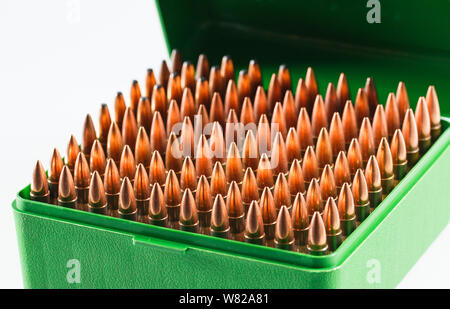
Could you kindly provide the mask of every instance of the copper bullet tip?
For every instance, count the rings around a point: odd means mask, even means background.
[[[339,152],[339,153],[335,163],[334,170],[334,176],[337,188],[338,187],[342,187],[344,183],[350,183],[351,181],[351,176],[349,164],[346,156],[344,151]]]
[[[328,121],[326,112],[324,102],[321,95],[319,94],[315,99],[312,113],[311,120],[312,132],[313,138],[317,138],[322,128],[328,128]]]
[[[260,207],[259,206],[256,201],[252,201],[249,208],[246,221],[245,237],[247,238],[254,239],[261,239],[265,237],[264,226]]]
[[[150,132],[152,119],[152,113],[151,106],[149,100],[145,97],[143,97],[139,102],[137,109],[137,115],[136,117],[137,127],[144,127],[147,134],[147,136]]]
[[[299,142],[299,137],[295,128],[291,127],[288,132],[288,134],[286,140],[286,154],[288,162],[292,162],[297,159],[301,161],[302,157],[301,150],[301,145]]]
[[[106,158],[101,144],[99,140],[95,140],[94,144],[93,144],[90,156],[90,169],[93,173],[93,171],[98,171],[101,176],[103,176],[105,172],[106,164]]]
[[[119,213],[124,214],[132,214],[136,212],[137,210],[136,202],[133,188],[130,181],[128,177],[124,177],[120,191],[119,200]]]
[[[292,220],[288,209],[286,206],[282,206],[280,210],[276,221],[275,236],[277,246],[284,246],[288,245],[289,246],[293,244],[294,240],[294,236],[292,228]]]
[[[370,112],[370,116],[373,116],[377,107],[379,102],[378,100],[378,96],[374,81],[372,77],[368,77],[366,81],[366,84],[364,90],[367,96],[369,107]]]
[[[255,120],[259,120],[262,115],[270,113],[269,112],[269,107],[266,94],[263,87],[260,85],[256,88],[256,92],[254,102],[254,115]]]
[[[224,96],[224,87],[226,86],[225,81],[221,74],[220,69],[220,68],[216,66],[212,66],[210,72],[209,77],[209,81],[210,93],[213,93],[218,92],[222,99]]]
[[[320,188],[321,194],[323,201],[326,201],[329,197],[336,198],[337,198],[337,190],[333,171],[330,165],[328,163],[324,168],[321,176],[320,183]]]
[[[394,133],[391,143],[391,151],[393,163],[397,165],[405,163],[407,159],[407,155],[406,146],[403,136],[402,132],[400,129],[396,129]]]
[[[364,205],[368,203],[369,199],[367,182],[364,173],[362,169],[358,169],[352,183],[352,195],[353,193],[354,202],[358,205]]]
[[[186,88],[190,88],[192,90],[190,91],[195,91],[196,84],[195,69],[193,64],[189,61],[185,61],[182,65],[181,74],[181,85],[182,89]]]
[[[289,131],[289,128],[296,127],[297,122],[298,118],[298,111],[295,105],[294,97],[293,96],[292,91],[288,90],[286,93],[284,97],[283,104],[283,111],[286,124],[286,127]]]
[[[195,106],[197,109],[202,105],[203,105],[209,109],[211,100],[209,88],[209,84],[208,80],[204,78],[201,78],[197,80],[195,92]]]
[[[181,191],[179,182],[177,177],[174,171],[173,170],[169,170],[166,180],[164,188],[164,196],[167,206],[172,207],[178,206],[180,204],[182,196],[181,195]]]
[[[395,130],[400,129],[400,117],[399,112],[394,93],[389,93],[386,103],[385,107],[386,121],[388,129],[388,133],[389,137],[392,137],[395,131]]]
[[[305,85],[308,91],[308,97],[309,105],[312,106],[316,97],[319,92],[318,90],[318,86],[314,71],[311,67],[308,67],[307,70],[305,78]]]
[[[169,69],[165,60],[164,59],[161,63],[161,64],[158,77],[158,83],[162,85],[165,88],[167,88],[167,85],[170,73]]]
[[[67,149],[67,158],[66,158],[69,169],[73,171],[75,164],[75,162],[78,156],[79,151],[80,153],[80,148],[78,143],[74,135],[71,135],[70,141],[69,141]]]
[[[254,135],[252,130],[247,131],[247,132],[243,147],[242,162],[243,167],[246,168],[250,168],[253,170],[257,170],[258,165],[259,161],[259,157],[256,139]]]
[[[282,98],[281,86],[280,85],[276,74],[274,72],[271,77],[267,95],[269,111],[273,111],[274,107],[277,102],[281,102]]]
[[[190,89],[186,87],[183,91],[182,100],[181,98],[180,113],[181,119],[185,120],[185,117],[189,117],[192,121],[195,113],[195,104],[193,95]]]
[[[322,250],[327,251],[327,238],[325,226],[322,217],[318,211],[315,211],[312,217],[308,235],[308,250]]]
[[[370,156],[375,154],[375,145],[372,127],[370,123],[369,117],[365,117],[362,122],[361,129],[360,127],[359,139],[358,139],[361,151],[363,162],[367,162]]]
[[[262,75],[260,67],[257,61],[252,59],[249,63],[248,72],[250,80],[251,88],[251,97],[254,97],[257,89],[262,83]]]
[[[266,154],[262,154],[258,167],[257,172],[257,181],[258,187],[259,189],[263,189],[265,187],[269,187],[269,188],[273,187],[274,184],[273,175],[271,163]]]
[[[415,111],[415,119],[417,127],[419,140],[427,140],[431,138],[431,127],[430,116],[426,102],[424,97],[420,97],[417,104]]]
[[[330,197],[327,200],[323,213],[323,219],[326,231],[328,235],[335,235],[340,233],[341,232],[340,221],[339,212],[334,198]]]
[[[257,147],[260,154],[267,153],[271,150],[271,129],[266,114],[262,114],[259,120],[256,139],[257,139]]]
[[[317,158],[315,153],[312,147],[308,146],[304,155],[302,167],[302,170],[305,182],[311,182],[313,178],[314,179],[318,179],[319,177],[319,166]]]
[[[211,122],[216,122],[216,121],[221,124],[220,125],[224,126],[225,121],[224,108],[220,93],[216,92],[214,92],[212,97],[210,111],[209,117]]]
[[[312,132],[311,123],[306,108],[301,108],[300,111],[297,124],[297,132],[299,139],[299,143],[301,147],[302,152],[304,152],[308,146],[314,146]]]
[[[354,220],[356,216],[355,214],[355,210],[354,199],[352,193],[352,192],[348,183],[345,183],[343,186],[339,195],[338,202],[339,217],[343,220]]]
[[[173,49],[171,55],[171,72],[174,73],[181,73],[182,63],[182,59],[180,51],[176,49]]]
[[[152,184],[159,183],[161,187],[162,186],[164,185],[165,181],[165,171],[164,162],[159,152],[158,151],[154,151],[152,155],[152,156],[149,169],[149,178],[150,184]]]
[[[288,182],[289,190],[291,195],[295,195],[298,193],[305,193],[305,186],[303,174],[299,159],[298,161],[296,158],[292,163],[290,169],[288,178]]]
[[[134,179],[134,190],[136,199],[140,200],[144,200],[149,198],[150,196],[150,186],[149,179],[147,173],[143,164],[139,164],[137,168],[136,173]]]
[[[163,220],[168,217],[165,201],[164,195],[160,185],[157,183],[155,183],[152,188],[151,195],[150,193],[149,210],[149,216],[150,220],[155,220],[159,221]]]
[[[376,191],[380,190],[381,186],[381,174],[379,166],[375,156],[374,155],[370,156],[370,157],[365,170],[365,176],[369,191]]]
[[[211,158],[212,158],[212,154],[207,140],[205,136],[206,135],[202,135],[199,140],[197,147],[197,149],[195,158],[196,166],[196,171],[198,176],[205,175],[206,177],[210,177],[213,169]]]
[[[228,191],[226,203],[228,212],[230,218],[238,218],[244,215],[244,207],[243,207],[241,195],[239,187],[235,181],[231,182],[231,183]]]
[[[124,145],[128,145],[132,148],[130,149],[135,149],[135,145],[137,136],[137,131],[138,131],[136,119],[134,114],[132,110],[128,107],[127,107],[125,111],[122,127],[122,135],[123,143]]]
[[[179,108],[177,103],[175,100],[171,100],[169,106],[167,113],[166,130],[167,135],[172,133],[172,131],[173,127],[177,124],[181,122],[181,116]],[[148,122],[151,123],[151,120]]]
[[[316,153],[318,164],[320,169],[323,169],[327,164],[332,165],[333,163],[333,154],[332,147],[328,133],[327,129],[326,128],[322,128],[318,137],[316,147]]]
[[[122,156],[121,156],[119,169],[120,173],[120,177],[123,178],[127,177],[130,179],[134,179],[135,174],[136,170],[136,165],[135,160],[133,154],[129,145],[125,145],[123,149]]]
[[[342,114],[345,105],[348,100],[351,100],[349,87],[346,75],[343,73],[341,73],[338,80],[336,92],[338,104],[338,112]]]
[[[239,100],[239,104],[242,105],[243,102],[246,97],[250,97],[251,95],[251,87],[250,78],[247,70],[241,70],[239,73],[237,84],[237,88]]]
[[[61,156],[59,152],[55,147],[51,158],[49,173],[49,178],[48,176],[49,181],[53,182],[54,183],[58,183],[62,169],[64,165],[64,163]],[[39,165],[42,167],[39,162],[36,167]]]
[[[111,119],[109,110],[107,104],[102,104],[100,109],[99,116],[99,139],[103,147],[105,147],[106,146],[108,134],[111,123]]]
[[[303,78],[299,78],[295,94],[295,102],[296,110],[300,110],[302,108],[306,108],[306,109],[309,113],[312,112],[312,104],[309,104],[309,94],[305,82]]]
[[[74,184],[73,178],[71,173],[68,167],[64,166],[62,170],[59,183],[58,194],[58,201],[65,201],[69,202],[72,201],[76,201],[77,197]],[[45,191],[46,188],[44,183],[42,187]],[[37,192],[35,189],[32,191]],[[42,189],[41,192],[45,192]]]
[[[354,108],[352,103],[349,99],[345,104],[342,119],[343,129],[344,131],[345,141],[347,145],[350,144],[351,140],[358,137],[358,125]]]
[[[419,139],[416,121],[412,109],[410,109],[406,110],[402,128],[402,132],[405,142],[407,150],[407,152],[415,152],[418,150],[419,144]]]
[[[104,184],[105,192],[109,194],[118,194],[120,191],[120,179],[119,172],[116,165],[112,159],[108,159],[105,171],[104,182]]]
[[[286,152],[286,146],[282,135],[279,131],[278,133],[276,133],[274,142],[272,146],[271,155],[271,165],[273,170],[274,176],[279,175],[277,174],[283,173],[284,174],[288,172],[288,160]]]
[[[179,74],[180,73],[171,73],[168,81],[166,95],[167,93],[167,101],[176,100],[178,103],[182,98],[182,94],[183,90],[181,84],[181,78]]]
[[[387,140],[387,138],[383,137],[379,145],[377,152],[376,158],[380,169],[381,177],[383,179],[387,179],[393,177],[393,162],[389,144]]]
[[[261,198],[259,204],[262,214],[263,221],[265,225],[273,224],[275,223],[277,214],[276,215],[276,210],[273,196],[269,188],[265,187],[261,195]]]
[[[226,164],[226,178],[229,183],[235,180],[238,184],[242,181],[243,177],[243,170],[241,158],[238,147],[237,147],[236,143],[232,142],[228,152]]]
[[[141,92],[139,84],[137,80],[133,80],[132,83],[130,91],[130,107],[134,114],[135,116],[137,112],[137,107],[140,99],[141,97]]]
[[[125,113],[126,107],[125,101],[122,93],[120,92],[118,92],[115,99],[115,104],[114,108],[115,112],[115,121],[119,127],[120,130],[122,127],[123,118]]]
[[[210,67],[208,59],[206,55],[204,54],[200,54],[197,62],[196,73],[196,78],[208,78],[209,76],[210,71]]]
[[[222,194],[220,195],[226,196],[227,193],[226,188],[226,180],[225,173],[223,169],[222,165],[220,162],[216,162],[213,169],[211,179],[211,192],[212,196],[216,196],[218,194]]]
[[[97,208],[106,208],[107,203],[106,198],[103,182],[102,181],[100,175],[97,171],[94,171],[92,175],[89,192],[89,203],[90,207]]]
[[[95,129],[91,116],[88,114],[85,119],[85,121],[83,127],[83,135],[81,148],[83,153],[85,154],[85,156],[89,157],[91,150],[93,144],[96,139],[97,138]]]
[[[247,204],[249,204],[253,201],[258,201],[259,199],[258,189],[257,184],[256,178],[251,168],[247,168],[245,172],[242,184],[242,191],[241,189],[242,195],[242,201]]]
[[[76,187],[79,188],[87,188],[89,187],[90,179],[90,170],[89,165],[84,154],[80,152],[78,156],[75,164],[74,173],[74,182]]]
[[[206,212],[211,210],[212,209],[212,205],[213,203],[211,193],[210,186],[207,179],[205,175],[201,175],[199,179],[199,180],[196,192],[195,198],[198,211]]]
[[[227,116],[230,112],[230,110],[234,110],[239,113],[240,109],[239,100],[239,98],[236,86],[233,80],[228,80],[227,85],[224,102],[225,106],[225,113]]]
[[[329,136],[333,154],[333,158],[337,158],[339,152],[347,150],[346,149],[345,144],[345,136],[343,127],[341,119],[339,113],[335,112],[332,117],[330,128]]]
[[[373,132],[375,147],[378,147],[382,138],[384,137],[387,138],[388,136],[388,128],[387,121],[384,109],[382,105],[377,105],[373,119]]]
[[[190,157],[186,157],[183,163],[182,169],[181,170],[180,181],[180,185],[182,190],[190,189],[191,191],[195,191],[197,186],[197,177],[196,170],[192,161]]]
[[[193,226],[197,225],[199,221],[197,209],[195,204],[195,200],[192,193],[190,189],[186,189],[183,195],[180,209],[180,213],[179,217],[180,225],[189,226]]]
[[[361,127],[362,122],[365,117],[370,118],[371,114],[370,115],[370,110],[368,98],[366,93],[363,88],[359,88],[358,91],[355,101],[355,113],[358,127]]]
[[[220,69],[221,75],[226,85],[230,80],[234,81],[234,67],[233,62],[230,56],[228,55],[224,55],[226,56],[223,56]]]
[[[316,211],[322,212],[323,210],[322,197],[319,184],[317,179],[313,178],[309,186],[307,191],[306,200],[308,211],[308,213],[312,214]]]
[[[252,108],[252,103],[249,97],[245,97],[243,101],[243,103],[240,116],[240,121],[244,126],[255,122],[254,115],[253,106]]]
[[[164,153],[166,146],[166,137],[165,126],[162,118],[160,113],[156,110],[153,115],[150,138],[150,150],[153,151],[159,151],[160,153]]]
[[[291,196],[286,178],[285,178],[284,174],[278,174],[278,176],[275,184],[273,193],[274,199],[275,208],[279,211],[284,204],[289,210],[291,207]]]
[[[168,137],[167,147],[165,153],[165,164],[167,169],[170,170],[174,170],[178,174],[181,170],[183,162],[182,159],[182,152],[179,144],[178,139],[175,134],[176,133],[171,132],[169,138]]]
[[[333,116],[333,114],[337,112],[339,113],[339,109],[336,91],[334,85],[330,82],[328,85],[324,101],[326,114],[327,114],[327,119],[330,120]]]
[[[426,97],[426,101],[428,110],[430,117],[431,126],[433,131],[436,132],[434,137],[437,138],[437,137],[440,133],[441,128],[440,119],[440,109],[439,102],[434,85],[430,85],[427,91]]]
[[[119,164],[124,145],[123,142],[122,136],[118,125],[116,122],[113,122],[110,127],[108,135],[107,144],[107,156],[115,161],[116,164]]]
[[[288,68],[285,64],[283,64],[279,66],[278,75],[277,73],[278,80],[281,90],[281,97],[285,96],[286,91],[290,91],[292,88],[291,76],[290,72]]]
[[[211,228],[213,231],[220,232],[225,232],[229,231],[230,228],[228,214],[226,205],[222,195],[218,194],[215,198],[214,203],[212,208],[211,219]]]
[[[33,171],[32,177],[31,188],[31,196],[43,196],[48,195],[49,191],[48,183],[46,174],[44,169],[40,161],[38,160]]]
[[[285,116],[283,110],[283,108],[280,102],[276,102],[273,111],[271,122],[271,126],[272,130],[275,130],[275,132],[281,132],[281,133],[284,139],[285,138],[287,133],[286,122]]]
[[[292,225],[293,229],[298,230],[303,230],[308,228],[309,226],[309,218],[307,206],[306,201],[302,193],[297,193],[297,194],[294,200],[292,210]]]
[[[151,107],[150,105],[151,114],[147,116],[151,116],[157,111],[160,113],[163,119],[166,119],[166,108],[167,102],[171,102],[173,100],[177,101],[175,102],[180,102],[181,98],[181,89],[178,88],[176,89],[177,93],[175,94],[170,94],[175,97],[170,97],[166,96],[166,91],[165,89],[162,85],[158,84],[154,86],[152,95],[151,100]],[[148,123],[149,127],[152,122],[151,118]]]
[[[351,175],[354,175],[359,168],[363,168],[363,159],[359,143],[357,139],[353,138],[348,149],[347,156],[348,161]]]
[[[409,100],[405,84],[401,81],[400,81],[398,85],[397,91],[395,96],[399,112],[400,119],[403,120],[407,111],[410,107]]]
[[[145,97],[149,99],[152,97],[153,88],[157,83],[155,75],[153,69],[149,68],[148,70],[147,68],[146,80],[146,84],[145,82],[146,88]]]

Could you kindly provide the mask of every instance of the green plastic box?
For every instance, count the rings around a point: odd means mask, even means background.
[[[450,4],[447,0],[421,1],[383,1],[381,5],[381,24],[370,24],[366,21],[367,1],[283,1],[194,0],[190,1],[164,0],[156,1],[169,50],[174,47],[180,50],[184,58],[195,62],[199,53],[207,53],[211,63],[219,63],[223,54],[231,54],[236,72],[246,67],[251,57],[257,59],[261,66],[266,88],[271,74],[282,62],[288,65],[295,83],[309,65],[314,68],[322,94],[329,81],[336,82],[341,71],[347,74],[353,98],[368,76],[373,76],[382,102],[389,92],[395,92],[399,79],[406,83],[412,107],[420,96],[425,94],[429,84],[435,84],[440,99],[443,133],[418,163],[380,205],[344,242],[333,254],[318,257],[149,225],[60,207],[29,200],[29,186],[19,192],[13,206],[25,287],[30,288],[391,288],[396,286],[450,220],[450,148],[449,118],[450,114]]]

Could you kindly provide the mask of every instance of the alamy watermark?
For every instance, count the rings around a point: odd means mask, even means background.
[[[79,260],[77,259],[71,259],[67,261],[66,266],[68,269],[66,276],[66,279],[69,284],[77,284],[81,283],[81,264]]]
[[[367,13],[366,18],[367,22],[371,24],[376,23],[381,23],[381,4],[379,0],[369,0],[366,5],[367,8],[371,8],[370,9]]]

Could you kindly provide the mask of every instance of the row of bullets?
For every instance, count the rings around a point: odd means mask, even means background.
[[[196,71],[190,62],[182,62],[179,52],[173,51],[171,74],[165,61],[162,62],[158,84],[152,69],[147,72],[145,96],[141,96],[139,82],[133,81],[130,93],[130,106],[126,106],[123,95],[118,92],[115,102],[115,119],[111,118],[108,106],[103,104],[100,110],[98,136],[90,114],[85,119],[81,148],[73,135],[70,139],[65,163],[57,149],[53,152],[48,176],[39,160],[34,169],[30,193],[30,199],[151,224],[318,255],[330,253],[369,215],[430,147],[441,133],[439,103],[434,87],[430,86],[425,97],[420,97],[414,112],[410,107],[405,84],[400,82],[396,94],[390,92],[384,107],[380,104],[373,79],[368,78],[365,88],[359,88],[353,105],[345,73],[341,74],[336,88],[329,82],[324,100],[318,92],[318,85],[313,70],[308,68],[305,79],[300,78],[294,97],[291,87],[291,78],[287,65],[280,66],[278,73],[272,75],[267,94],[262,86],[262,76],[258,63],[252,59],[248,71],[240,71],[236,87],[232,59],[225,55],[220,67],[210,67],[206,55],[200,55]]]

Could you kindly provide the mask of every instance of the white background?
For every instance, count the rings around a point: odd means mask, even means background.
[[[157,72],[161,60],[168,57],[156,10],[152,0],[90,0],[0,0],[0,150],[0,180],[0,288],[22,288],[21,273],[11,203],[17,191],[29,183],[36,160],[40,159],[48,167],[53,147],[57,147],[64,156],[69,138],[72,133],[81,141],[81,129],[86,113],[91,113],[96,124],[100,103],[108,103],[112,112],[115,93],[122,90],[128,103],[130,83],[136,78],[143,87],[147,68],[154,68]],[[400,288],[450,288],[450,224],[441,234],[401,283]]]

